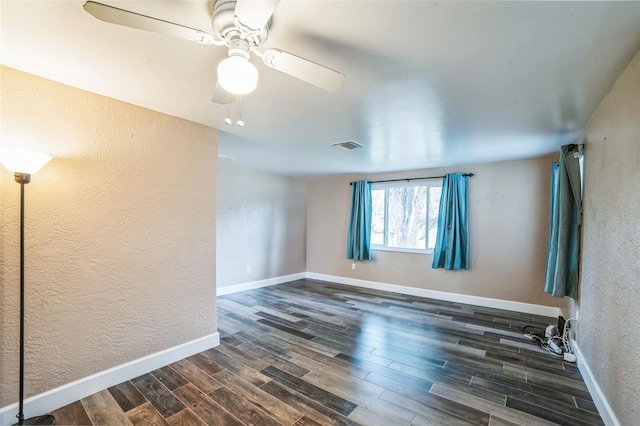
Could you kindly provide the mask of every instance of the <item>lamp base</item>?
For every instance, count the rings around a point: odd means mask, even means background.
[[[55,420],[54,416],[50,415],[43,415],[41,416],[37,416],[26,419],[21,423],[16,423],[12,426],[25,425],[37,425],[48,426],[55,425]]]

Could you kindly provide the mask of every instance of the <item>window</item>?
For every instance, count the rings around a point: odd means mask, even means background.
[[[374,184],[372,188],[372,224],[371,243],[373,249],[384,250],[418,252],[432,252],[435,246],[442,179],[417,182],[397,182],[385,184]]]

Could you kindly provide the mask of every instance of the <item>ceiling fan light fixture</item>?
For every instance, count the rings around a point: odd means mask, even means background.
[[[242,95],[250,93],[257,87],[258,76],[258,72],[256,68],[253,64],[243,57],[234,55],[227,58],[220,62],[217,68],[218,78],[219,83],[225,90],[233,94]]]

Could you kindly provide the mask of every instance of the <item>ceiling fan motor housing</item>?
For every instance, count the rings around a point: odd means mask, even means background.
[[[244,39],[240,38],[234,35],[228,42],[228,52],[229,56],[240,56],[248,60],[250,57],[250,45],[248,41]]]
[[[270,22],[258,32],[254,31],[248,32],[240,26],[236,25],[237,21],[235,16],[236,0],[217,0],[214,6],[212,18],[213,35],[216,40],[222,42],[226,42],[229,46],[231,55],[231,40],[240,39],[246,40],[250,48],[259,46],[267,40]]]

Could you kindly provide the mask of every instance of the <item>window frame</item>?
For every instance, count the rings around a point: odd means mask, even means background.
[[[430,179],[418,180],[390,182],[371,183],[371,191],[380,190],[385,190],[384,201],[384,222],[383,245],[371,243],[371,249],[378,251],[403,252],[418,254],[434,254],[434,248],[428,248],[429,242],[429,226],[425,226],[425,249],[390,247],[387,245],[388,233],[388,222],[389,218],[388,209],[388,194],[387,189],[392,188],[416,187],[417,186],[426,187],[426,219],[428,225],[428,216],[431,195],[429,189],[432,187],[442,188],[443,178],[428,178]],[[373,228],[373,219],[372,226]]]

